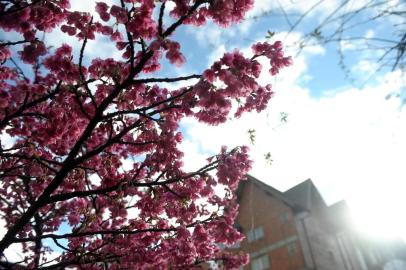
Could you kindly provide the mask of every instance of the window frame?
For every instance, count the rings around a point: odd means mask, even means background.
[[[264,231],[263,226],[259,226],[257,227],[252,229],[248,231],[247,236],[246,234],[248,243],[250,243],[258,240],[264,238],[265,234]]]
[[[293,243],[289,243],[287,246],[287,250],[288,254],[289,257],[293,257],[297,252],[297,249],[296,244],[294,241]]]
[[[271,269],[271,261],[268,254],[264,254],[251,260],[251,269],[254,270],[262,270]]]

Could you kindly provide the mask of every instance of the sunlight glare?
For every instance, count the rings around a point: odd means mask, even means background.
[[[398,182],[398,186],[394,188],[381,187],[381,189],[365,190],[365,194],[358,194],[358,195],[348,199],[349,204],[354,222],[355,229],[373,238],[380,239],[402,238],[406,243],[406,216],[404,212],[404,206],[406,203],[406,199],[403,193],[406,187],[406,183],[400,184]]]

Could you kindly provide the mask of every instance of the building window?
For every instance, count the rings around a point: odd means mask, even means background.
[[[289,213],[287,212],[285,212],[279,216],[280,220],[282,224],[286,224],[289,220]]]
[[[295,243],[291,243],[287,245],[287,248],[288,254],[290,257],[295,255],[296,251],[296,247]]]
[[[270,267],[270,261],[268,255],[264,255],[262,256],[252,260],[251,263],[251,269],[254,270],[262,270],[269,269]]]
[[[248,242],[252,242],[262,238],[264,237],[264,233],[263,228],[261,225],[260,227],[258,227],[249,231],[247,234],[247,238]]]
[[[237,249],[240,248],[240,242],[236,242],[236,243],[229,245],[227,245],[223,243],[219,243],[217,244],[220,249],[223,250],[227,248],[233,249]]]

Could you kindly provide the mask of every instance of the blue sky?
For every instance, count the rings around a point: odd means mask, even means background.
[[[406,218],[401,213],[405,212],[406,199],[403,194],[406,188],[403,166],[406,150],[405,110],[398,98],[385,98],[394,93],[403,93],[406,80],[402,72],[385,69],[375,72],[378,67],[376,60],[382,52],[378,47],[374,50],[364,50],[366,41],[356,40],[341,43],[347,72],[339,66],[338,43],[331,43],[326,46],[307,46],[298,54],[298,44],[303,37],[314,30],[338,5],[339,1],[325,1],[288,34],[290,27],[282,16],[261,16],[266,10],[281,13],[277,1],[263,0],[257,2],[253,12],[246,17],[259,16],[257,19],[249,19],[230,29],[222,29],[212,24],[198,30],[188,27],[177,34],[176,38],[184,43],[183,47],[188,63],[179,72],[183,74],[199,72],[225,52],[238,48],[246,52],[253,42],[264,40],[268,29],[276,33],[272,40],[281,39],[288,48],[288,54],[294,56],[294,65],[281,73],[276,79],[262,76],[261,83],[272,82],[275,90],[275,97],[270,103],[268,110],[260,114],[251,114],[217,127],[208,127],[190,119],[184,121],[182,126],[187,133],[183,146],[186,156],[186,168],[195,168],[208,155],[217,151],[223,145],[249,144],[251,148],[251,155],[255,163],[251,173],[263,181],[283,191],[309,178],[313,180],[328,204],[345,198],[353,212],[358,228],[376,237],[402,236],[406,240]],[[394,21],[384,19],[364,24],[346,32],[343,37],[393,38],[391,30]],[[315,1],[279,1],[289,13],[304,13]],[[376,14],[379,10],[372,9],[354,18],[354,22],[363,21]],[[369,1],[352,1],[343,11],[355,10]],[[255,145],[251,144],[248,138],[248,129],[256,129]],[[289,115],[287,123],[280,123],[280,115],[283,111]],[[267,152],[271,153],[273,162],[270,166],[263,157]],[[323,34],[336,29],[337,23],[322,29]],[[387,1],[388,9],[397,6],[397,1]],[[290,18],[293,25],[298,16]]]
[[[261,74],[260,83],[273,83],[275,95],[267,110],[259,114],[248,114],[239,119],[233,119],[226,124],[214,127],[201,124],[192,119],[186,119],[180,124],[185,138],[181,146],[185,154],[185,169],[197,169],[211,155],[219,152],[222,145],[232,147],[243,144],[249,145],[254,165],[251,174],[274,187],[283,191],[309,178],[313,180],[328,204],[346,198],[360,228],[376,236],[400,236],[406,239],[406,218],[404,214],[406,202],[406,173],[403,168],[406,155],[406,111],[399,98],[386,98],[391,93],[404,93],[406,78],[401,72],[385,69],[376,73],[376,58],[381,50],[357,50],[366,45],[360,40],[341,43],[350,79],[338,64],[340,59],[337,50],[337,43],[332,43],[327,46],[307,45],[298,53],[298,45],[305,35],[313,31],[341,2],[337,0],[324,1],[315,9],[291,32],[288,22],[281,14],[281,6],[291,15],[289,23],[294,24],[300,14],[319,1],[257,0],[254,8],[243,22],[226,30],[210,23],[201,28],[187,26],[180,29],[173,38],[182,44],[182,51],[188,61],[180,68],[166,65],[159,75],[176,76],[200,73],[225,52],[236,48],[248,53],[250,45],[258,41],[264,41],[268,30],[276,32],[271,41],[281,39],[287,48],[287,54],[293,56],[295,63],[273,79],[266,74]],[[365,24],[346,33],[351,36],[392,38],[390,28],[396,22],[388,19]],[[120,57],[114,51],[114,45],[105,39],[97,39],[89,42],[86,50],[90,57]],[[60,32],[46,35],[47,41],[56,46],[66,41],[78,50],[81,45]],[[72,0],[72,9],[93,11],[94,1]],[[343,11],[353,10],[370,1],[351,1]],[[378,11],[371,8],[371,13],[365,12],[354,19],[361,21]],[[255,144],[250,143],[248,129],[256,129]],[[338,24],[330,24],[322,33],[335,30]],[[269,151],[272,157],[272,164],[267,163],[264,156]],[[388,7],[399,6],[400,1],[388,1]],[[286,124],[280,121],[281,112],[288,115]],[[277,15],[262,16],[270,11]]]

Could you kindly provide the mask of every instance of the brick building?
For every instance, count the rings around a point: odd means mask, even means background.
[[[403,242],[386,243],[383,249],[383,243],[374,243],[363,238],[354,231],[349,223],[348,212],[345,202],[340,202],[328,207],[310,179],[283,193],[248,175],[248,181],[241,182],[237,192],[240,207],[236,225],[246,236],[245,240],[233,248],[237,250],[242,250],[250,254],[250,264],[244,267],[244,270],[262,270],[266,269],[287,270],[366,270],[384,269],[386,263],[397,258],[405,258]]]

